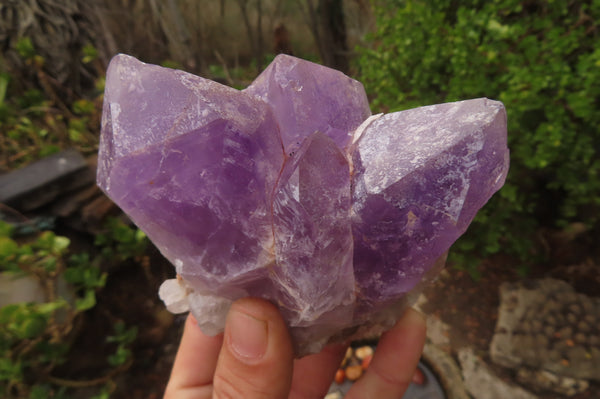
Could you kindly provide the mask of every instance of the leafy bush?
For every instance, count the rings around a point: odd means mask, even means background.
[[[473,261],[472,253],[484,256],[501,251],[516,255],[525,260],[533,260],[531,234],[540,226],[564,227],[568,222],[581,221],[597,227],[600,204],[600,59],[600,1],[543,1],[497,0],[493,1],[413,0],[398,1],[382,0],[375,2],[377,28],[368,39],[371,47],[359,49],[359,75],[372,99],[374,110],[394,111],[429,104],[479,97],[501,100],[507,108],[511,169],[505,186],[479,214],[468,232],[455,246],[461,262]]]
[[[23,60],[28,72],[36,77],[36,83],[19,81],[19,77],[7,72],[0,55],[0,125],[2,132],[0,139],[0,172],[17,168],[37,159],[59,151],[61,148],[74,147],[86,154],[97,152],[98,134],[101,111],[101,95],[104,82],[100,78],[91,99],[79,98],[69,102],[58,94],[60,88],[53,78],[45,73],[43,67],[46,61],[43,57],[37,54],[33,44],[28,38],[23,38],[16,43],[17,52]],[[84,50],[84,62],[92,62],[97,55],[93,47],[87,46]]]
[[[71,345],[74,341],[78,317],[84,312],[96,306],[96,293],[106,284],[107,274],[101,271],[100,264],[106,262],[123,261],[140,255],[148,243],[144,234],[113,219],[107,225],[107,232],[100,236],[100,255],[91,260],[87,253],[69,254],[70,240],[46,230],[33,236],[14,238],[16,231],[11,225],[0,221],[0,272],[6,278],[30,278],[39,283],[43,296],[43,301],[13,303],[0,307],[0,396],[40,398],[55,397],[66,398],[68,388],[90,386],[109,382],[113,375],[128,368],[132,360],[131,347],[137,336],[137,328],[127,328],[123,322],[117,322],[114,326],[114,335],[107,336],[106,345],[114,348],[114,354],[107,350],[106,366],[112,369],[105,376],[89,381],[72,381],[54,377],[51,372],[58,366],[67,362]],[[108,393],[102,393],[99,397],[107,397]]]

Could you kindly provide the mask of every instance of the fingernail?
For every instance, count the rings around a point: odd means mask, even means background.
[[[245,313],[232,309],[228,322],[228,327],[232,352],[237,356],[239,360],[246,362],[252,362],[261,358],[265,353],[267,349],[268,337],[267,322],[255,318]]]

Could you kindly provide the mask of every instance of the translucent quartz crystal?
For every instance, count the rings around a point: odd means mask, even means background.
[[[124,54],[114,57],[107,72],[97,183],[149,237],[176,269],[179,278],[163,282],[159,294],[171,312],[191,311],[206,334],[221,333],[230,303],[243,296],[259,296],[278,305],[289,327],[299,356],[319,350],[326,343],[380,333],[400,317],[416,292],[441,269],[449,246],[465,231],[478,209],[502,186],[508,169],[505,110],[501,103],[484,98],[438,105],[371,117],[363,85],[337,71],[286,55],[280,55],[246,90],[239,91],[184,72],[146,64]]]
[[[371,113],[364,89],[361,83],[344,75],[338,71],[293,57],[280,55],[270,64],[244,92],[266,102],[273,111],[280,128],[280,134],[286,153],[289,154],[299,148],[305,138],[316,131],[320,131],[330,137],[342,149],[348,144],[352,133]]]

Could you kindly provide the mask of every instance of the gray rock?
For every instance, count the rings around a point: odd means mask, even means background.
[[[94,180],[95,173],[87,167],[86,159],[74,149],[68,149],[52,155],[19,169],[10,172],[0,176],[0,203],[5,203],[21,211],[27,211],[35,209],[49,203],[62,193],[91,184]]]
[[[423,352],[423,359],[434,372],[443,388],[445,393],[446,399],[469,399],[469,396],[465,388],[461,371],[459,367],[451,355],[438,347],[430,343],[426,343]]]
[[[533,370],[525,368],[518,369],[517,378],[519,382],[525,385],[533,387],[537,390],[548,390],[567,396],[573,396],[587,390],[589,386],[589,382],[585,380],[570,378],[572,377],[564,377],[542,370]]]
[[[504,399],[508,398],[515,399],[536,399],[537,396],[516,385],[506,383],[492,372],[488,366],[479,358],[476,356],[471,348],[467,348],[459,351],[458,355],[463,375],[465,385],[468,391],[474,398],[481,399]]]
[[[567,356],[571,364],[575,364],[579,366],[584,366],[591,367],[590,360],[591,362],[591,353],[587,351],[581,346],[574,346],[569,348],[567,352]]]
[[[493,362],[501,366],[513,368],[528,367],[547,371],[562,377],[570,377],[577,380],[585,380],[590,379],[600,381],[600,336],[597,323],[593,324],[588,321],[597,321],[600,314],[600,298],[590,297],[577,292],[567,283],[561,280],[543,279],[526,284],[522,282],[502,284],[500,290],[501,302],[497,324],[490,348],[490,355]],[[510,301],[510,312],[506,310],[506,301]],[[542,322],[544,328],[538,329],[538,321]]]

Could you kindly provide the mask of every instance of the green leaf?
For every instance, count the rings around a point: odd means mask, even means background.
[[[84,63],[89,63],[93,61],[98,58],[98,52],[96,48],[92,45],[91,44],[86,44],[83,48],[82,50],[83,54],[82,61]]]
[[[106,342],[113,343],[112,342],[126,345],[130,344],[134,341],[137,336],[138,329],[134,326],[128,329],[123,321],[118,321],[120,322],[115,323],[114,327],[115,335],[108,336],[106,339]]]
[[[84,311],[93,308],[96,304],[96,299],[95,292],[93,289],[89,289],[85,291],[85,293],[84,297],[76,300],[75,302],[76,308],[79,311]]]
[[[58,152],[62,149],[59,146],[55,145],[46,145],[41,148],[40,149],[39,154],[38,154],[40,158],[43,158]]]
[[[82,267],[69,267],[64,271],[63,276],[68,283],[75,285],[81,284],[83,282],[84,278],[84,270],[86,270]]]
[[[10,81],[10,77],[8,74],[4,73],[0,73],[0,105],[2,105],[3,104],[5,99],[9,81]]]
[[[52,250],[55,254],[59,254],[63,252],[67,249],[70,244],[70,240],[67,237],[57,236],[54,239],[52,246]]]
[[[17,42],[15,47],[20,57],[27,60],[33,58],[36,54],[35,49],[31,40],[29,37],[21,37]]]
[[[15,362],[8,357],[0,357],[0,381],[8,381],[13,383],[21,381],[23,377],[23,368],[21,362]]]
[[[95,106],[93,102],[85,99],[81,99],[76,101],[75,101],[73,105],[73,112],[79,115],[87,115],[92,114],[95,110]]]
[[[49,386],[47,385],[34,385],[31,390],[30,392],[29,399],[46,399],[50,397],[51,397],[51,390]]]
[[[7,326],[15,317],[20,307],[18,304],[10,304],[4,306],[0,308],[0,326]]]
[[[136,229],[135,235],[135,239],[137,242],[141,242],[145,240],[146,240],[147,236],[142,230],[138,229]]]
[[[72,129],[68,129],[68,132],[70,140],[74,142],[78,142],[80,141],[82,136],[80,131],[70,128]]]
[[[62,298],[60,298],[55,301],[38,304],[36,307],[36,309],[40,314],[45,315],[50,315],[59,309],[64,308],[68,306],[68,303]]]
[[[99,393],[90,398],[93,399],[109,399],[110,397],[110,392],[109,388],[105,388]]]
[[[12,234],[13,230],[13,226],[10,224],[0,220],[0,237],[10,237]]]
[[[9,257],[10,256],[16,256],[19,251],[19,245],[15,241],[10,238],[6,236],[0,235],[0,259]]]
[[[39,354],[39,361],[43,363],[48,363],[63,364],[67,360],[66,357],[69,351],[70,347],[68,343],[64,342],[58,342],[40,341],[36,347]]]
[[[20,338],[31,339],[37,337],[43,333],[46,327],[47,323],[46,319],[42,315],[33,314],[23,322],[19,331]]]
[[[123,364],[127,362],[131,355],[131,350],[122,346],[119,346],[116,352],[108,357],[108,361],[111,366],[116,367]]]

